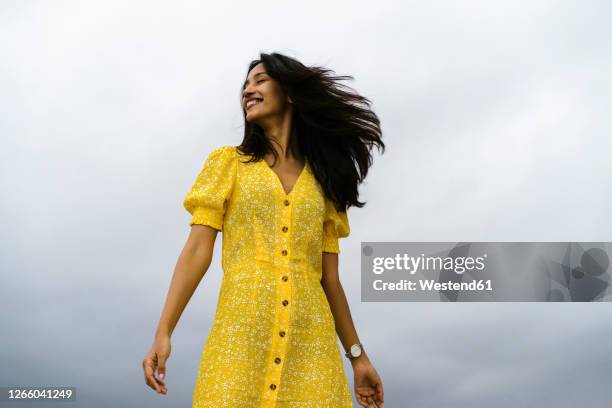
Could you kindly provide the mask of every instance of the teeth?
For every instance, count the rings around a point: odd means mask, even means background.
[[[259,99],[255,100],[255,99],[248,101],[246,105],[247,109],[254,105],[255,104],[259,103],[260,101]]]

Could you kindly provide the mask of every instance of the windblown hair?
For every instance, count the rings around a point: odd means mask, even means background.
[[[366,203],[359,201],[358,185],[364,180],[372,163],[372,149],[374,145],[384,152],[385,146],[381,139],[382,135],[379,118],[370,108],[370,100],[358,94],[351,88],[337,81],[345,79],[355,79],[351,76],[334,76],[332,70],[319,66],[306,66],[293,58],[277,53],[260,53],[260,58],[249,63],[247,74],[259,63],[263,63],[269,76],[279,82],[282,90],[293,100],[292,137],[297,137],[297,144],[301,154],[308,159],[314,174],[328,199],[333,201],[338,211],[346,211],[350,206],[363,207]],[[246,121],[246,112],[243,107],[244,125],[244,138],[238,150],[253,157],[248,161],[260,161],[266,153],[271,152],[278,160],[278,156],[262,127]],[[242,100],[243,87],[240,94]]]

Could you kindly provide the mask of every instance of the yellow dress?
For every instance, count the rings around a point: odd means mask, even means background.
[[[322,276],[322,252],[340,253],[338,238],[349,236],[350,229],[346,212],[337,212],[331,201],[326,198],[307,161],[292,190],[287,194],[278,176],[264,160],[243,164],[250,156],[240,155],[235,146],[220,146],[210,153],[184,202],[184,207],[192,216],[190,224],[208,225],[222,232],[222,261],[223,277],[214,320],[202,353],[193,396],[193,408],[214,407],[248,408],[253,407],[279,408],[328,407],[341,408],[353,406],[343,362],[344,355],[337,338],[333,315],[320,281]]]

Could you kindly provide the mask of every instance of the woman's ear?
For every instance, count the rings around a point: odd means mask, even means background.
[[[293,102],[290,96],[287,96],[287,99],[288,103],[293,103]]]

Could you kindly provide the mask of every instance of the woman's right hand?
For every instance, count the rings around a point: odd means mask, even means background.
[[[167,388],[165,382],[166,366],[166,362],[170,355],[171,351],[171,342],[169,336],[157,336],[150,350],[145,357],[143,361],[144,376],[146,384],[160,394],[167,394]]]

